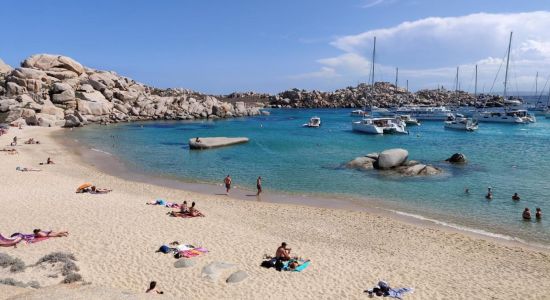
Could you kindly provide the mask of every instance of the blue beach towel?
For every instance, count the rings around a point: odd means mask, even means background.
[[[289,264],[294,261],[297,261],[295,260],[292,260],[284,262],[283,270],[288,271],[300,272],[307,268],[310,264],[310,261],[302,261],[304,260],[298,261],[302,264],[300,265],[294,269],[290,269]]]

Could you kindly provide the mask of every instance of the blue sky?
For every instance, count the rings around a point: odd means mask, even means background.
[[[460,65],[461,88],[473,89],[473,65],[480,64],[480,88],[488,91],[495,80],[494,91],[501,89],[501,79],[495,77],[505,51],[509,31],[514,29],[514,70],[512,74],[513,86],[520,90],[532,90],[536,71],[541,72],[539,85],[543,85],[550,73],[550,0],[523,1],[491,0],[436,1],[432,0],[351,0],[329,1],[314,0],[294,1],[70,1],[19,1],[5,2],[0,11],[0,19],[4,25],[0,58],[14,67],[31,54],[50,53],[67,55],[87,66],[99,69],[110,70],[148,84],[161,87],[183,87],[214,94],[253,90],[263,92],[275,92],[294,87],[312,89],[329,90],[368,81],[373,35],[378,37],[378,55],[375,80],[393,81],[395,66],[401,69],[400,83],[409,80],[411,89],[434,88],[440,83],[452,89],[456,66]]]

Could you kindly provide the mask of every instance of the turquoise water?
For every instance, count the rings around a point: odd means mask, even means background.
[[[271,110],[271,116],[266,116],[214,121],[166,121],[120,124],[107,127],[91,126],[73,131],[69,134],[99,150],[112,153],[128,164],[145,172],[160,173],[196,181],[220,183],[225,175],[230,173],[236,185],[253,189],[256,177],[262,175],[264,188],[269,190],[305,194],[329,194],[359,198],[381,198],[378,204],[397,210],[441,221],[539,243],[550,245],[550,162],[548,158],[550,147],[550,121],[540,117],[537,123],[528,125],[515,125],[482,123],[478,132],[473,133],[445,130],[441,122],[424,122],[420,127],[409,127],[411,135],[370,136],[352,132],[348,109],[328,109],[288,110]],[[358,156],[395,147],[406,148],[409,152],[409,158],[438,166],[444,169],[445,175],[432,177],[406,178],[381,174],[376,171],[364,172],[342,168],[342,164]],[[250,143],[205,151],[190,151],[187,145],[188,139],[198,136],[245,136],[250,138]],[[541,207],[547,219],[540,222],[524,222],[521,218],[522,209],[529,207],[534,212],[536,207]],[[443,161],[455,152],[465,153],[470,162],[464,166],[451,166]],[[301,128],[312,115],[321,117],[323,124],[321,128]],[[492,201],[485,200],[484,195],[489,186],[493,187],[494,197]],[[515,191],[523,198],[519,203],[512,202],[511,197]],[[465,186],[471,190],[469,196],[464,193]]]

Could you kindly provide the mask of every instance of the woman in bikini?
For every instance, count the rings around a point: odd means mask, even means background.
[[[34,237],[38,238],[45,237],[65,237],[69,235],[68,231],[52,232],[54,231],[43,231],[40,229],[34,229],[33,231]]]

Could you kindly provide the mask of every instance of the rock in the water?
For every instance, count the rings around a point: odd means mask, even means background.
[[[445,161],[448,161],[450,163],[462,164],[467,162],[466,156],[464,154],[460,153],[456,153],[454,154]]]
[[[236,283],[240,282],[244,280],[248,277],[248,274],[244,271],[240,270],[232,274],[227,278],[226,282],[229,283]]]
[[[379,154],[380,153],[370,153],[366,155],[366,157],[376,160],[378,160]]]
[[[435,167],[429,165],[420,171],[419,175],[429,176],[434,175],[440,174],[441,172],[441,170]]]
[[[378,158],[377,164],[374,166],[380,169],[388,169],[399,166],[407,160],[408,156],[408,151],[404,149],[397,148],[395,149],[391,149],[381,152]]]
[[[353,160],[345,164],[347,168],[356,169],[360,169],[365,170],[374,168],[373,167],[373,163],[377,160],[367,157],[358,157]]]
[[[178,259],[174,264],[175,268],[188,268],[194,266],[196,263],[196,261],[191,259]]]
[[[411,166],[404,169],[401,173],[407,176],[414,176],[419,175],[420,172],[425,168],[426,168],[426,165],[422,164],[418,164]]]
[[[249,139],[245,137],[236,137],[232,138],[224,137],[207,137],[201,138],[193,138],[189,139],[189,145],[191,149],[208,149],[212,148],[232,145],[236,144],[245,143],[249,141]]]

